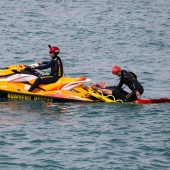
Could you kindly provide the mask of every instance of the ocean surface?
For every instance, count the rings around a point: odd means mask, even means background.
[[[117,85],[119,81],[119,77],[111,75],[111,68],[116,64],[120,65],[123,69],[134,72],[138,75],[138,79],[144,87],[145,91],[142,97],[149,98],[153,98],[170,97],[170,0],[164,0],[78,0],[5,0],[0,0],[0,59],[0,68],[13,64],[24,64],[28,65],[41,61],[50,59],[48,52],[48,44],[55,45],[61,49],[60,56],[63,60],[65,76],[78,77],[85,75],[93,82],[105,81],[112,85]],[[0,100],[0,170],[97,170],[170,170],[170,103],[159,104],[143,105],[100,103],[49,103],[38,101],[16,101]]]

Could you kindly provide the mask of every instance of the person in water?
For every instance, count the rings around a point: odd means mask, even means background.
[[[116,86],[106,86],[103,88],[101,88],[101,86],[97,84],[92,84],[91,87],[95,90],[99,90],[103,92],[104,94],[109,95],[114,95],[116,97],[121,99],[125,102],[131,102],[137,99],[139,99],[142,94],[143,94],[144,90],[143,86],[138,82],[137,77],[133,72],[129,72],[125,70],[123,70],[117,65],[115,65],[112,69],[112,74],[116,75],[120,77],[120,81],[118,85]],[[130,93],[127,92],[123,90],[122,89],[123,84],[127,85],[131,91]]]
[[[51,60],[50,61],[38,62],[39,66],[35,67],[36,66],[31,66],[31,69],[37,69],[42,70],[46,69],[51,68],[51,72],[50,75],[41,77],[38,77],[35,81],[31,87],[28,91],[31,92],[37,87],[38,87],[39,84],[47,84],[54,83],[60,79],[63,75],[63,65],[61,60],[59,56],[57,55],[60,53],[60,49],[59,48],[55,46],[51,47],[51,45],[49,45],[50,50],[49,51],[49,55],[51,58]]]

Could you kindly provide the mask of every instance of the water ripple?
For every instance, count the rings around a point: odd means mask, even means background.
[[[169,1],[162,0],[148,1],[135,1],[131,0],[115,1],[102,0],[94,1],[76,0],[72,1],[58,0],[25,1],[7,0],[1,2],[0,35],[0,40],[1,49],[0,53],[1,59],[0,67],[16,63],[31,64],[41,60],[46,60],[49,58],[48,53],[48,44],[58,45],[61,50],[60,56],[63,60],[65,75],[74,77],[85,75],[94,82],[101,81],[106,81],[111,85],[117,85],[118,81],[118,77],[113,77],[110,70],[113,65],[118,64],[123,68],[133,71],[137,74],[140,81],[144,86],[145,90],[143,97],[170,97],[169,88],[170,81],[169,74],[170,53],[169,49],[170,45],[170,20]],[[146,170],[150,169],[157,170],[163,169],[168,170],[170,166],[170,143],[169,112],[170,108],[169,104],[138,105],[103,103],[58,103],[54,104],[42,102],[24,101],[6,101],[1,100],[0,106],[0,169],[38,169],[52,170],[55,169],[80,170],[78,169],[89,170],[111,169],[118,170]]]

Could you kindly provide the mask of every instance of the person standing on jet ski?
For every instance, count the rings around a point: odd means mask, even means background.
[[[120,81],[118,85],[116,87],[120,89],[123,85],[124,84],[128,86],[131,91],[126,97],[125,96],[124,102],[131,102],[137,99],[139,99],[142,94],[143,94],[144,90],[143,86],[138,82],[137,77],[133,72],[129,72],[125,70],[123,70],[117,65],[115,65],[112,69],[112,74],[116,75],[120,77]]]
[[[37,69],[42,70],[46,69],[51,68],[51,72],[49,76],[45,76],[37,78],[31,87],[28,91],[31,92],[37,87],[38,87],[39,84],[47,84],[54,83],[60,79],[63,75],[63,65],[61,60],[59,56],[57,55],[60,53],[60,49],[59,48],[55,46],[51,47],[51,45],[49,45],[50,51],[49,49],[49,54],[51,58],[51,60],[46,62],[47,61],[43,62],[38,62],[39,66],[35,67],[36,66],[31,66],[31,69]]]

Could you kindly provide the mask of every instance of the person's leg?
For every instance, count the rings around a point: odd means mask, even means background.
[[[42,77],[40,81],[40,84],[46,84],[55,83],[58,79],[59,78],[51,77]]]
[[[132,91],[132,92],[128,94],[124,100],[124,102],[131,102],[137,99],[135,91]]]
[[[54,83],[60,78],[50,76],[44,77],[46,76],[38,78],[37,78],[33,85],[32,86],[28,91],[31,92],[37,87],[38,87],[39,84],[47,84]]]
[[[39,78],[37,78],[31,87],[28,91],[31,92],[40,84],[41,80],[40,76]]]
[[[136,93],[135,90],[133,91],[127,95],[124,101],[125,102],[132,102],[137,99]],[[143,86],[140,86],[139,85],[138,90],[140,94],[141,95],[142,95],[144,91]]]

